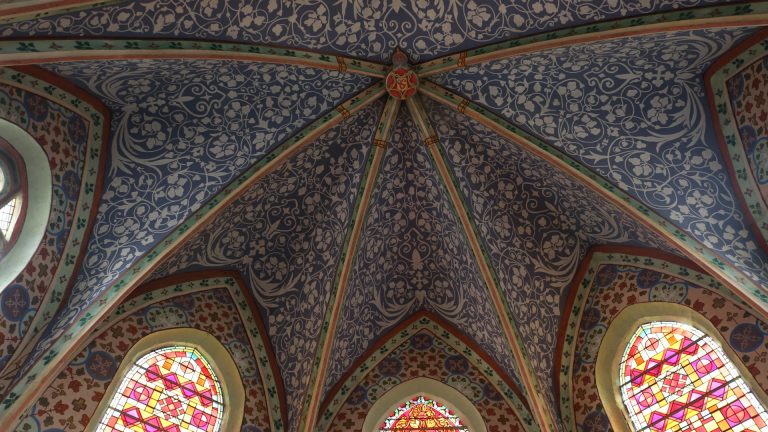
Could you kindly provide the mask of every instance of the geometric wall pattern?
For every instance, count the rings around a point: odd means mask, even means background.
[[[656,432],[672,430],[690,430],[695,432],[726,431],[740,432],[744,431],[755,432],[768,428],[768,414],[749,388],[717,342],[697,329],[686,324],[674,322],[650,322],[639,327],[629,341],[620,364],[619,383],[624,403],[636,428]]]
[[[616,252],[597,252],[590,263],[584,263],[584,278],[575,282],[580,288],[574,297],[580,300],[574,303],[572,320],[574,330],[563,334],[562,368],[559,374],[560,404],[566,424],[571,423],[580,431],[605,431],[609,426],[609,421],[600,401],[595,380],[597,351],[608,327],[619,312],[629,305],[646,302],[664,302],[677,303],[693,309],[708,319],[738,355],[741,361],[759,386],[764,389],[768,386],[768,324],[760,319],[746,306],[708,275],[700,273],[688,263],[679,263],[672,257],[658,259],[639,254]]]
[[[91,97],[66,86],[61,88],[51,84],[50,77],[39,77],[40,73],[29,68],[22,71],[2,68],[0,72],[0,117],[18,125],[37,141],[47,156],[53,180],[52,199],[49,217],[44,234],[32,258],[18,276],[0,295],[0,347],[0,389],[4,389],[16,373],[24,354],[29,347],[27,342],[40,332],[60,304],[69,282],[79,263],[78,259],[91,230],[95,205],[98,200],[96,187],[102,176],[100,165],[105,160],[104,143],[106,109]]]
[[[195,432],[216,432],[220,429],[224,412],[223,397],[219,381],[205,357],[194,348],[179,346],[171,346],[154,350],[140,358],[126,373],[122,381],[99,424],[97,431],[130,431],[153,432],[159,431],[178,432],[186,431]]]
[[[253,322],[240,307],[241,298],[219,284],[219,280],[201,280],[194,288],[186,284],[159,289],[130,300],[105,322],[92,341],[70,363],[45,390],[20,425],[17,430],[35,432],[52,430],[70,432],[82,432],[89,423],[103,397],[113,397],[106,392],[115,374],[127,351],[142,338],[157,331],[181,327],[192,327],[212,335],[224,345],[228,353],[234,360],[246,391],[244,405],[243,430],[251,432],[280,431],[280,407],[284,402],[275,405],[271,400],[274,396],[267,394],[262,376],[270,380],[271,370],[268,363],[262,363],[257,341],[250,335]],[[276,422],[271,422],[271,416],[276,416]],[[274,387],[269,391],[278,393]]]

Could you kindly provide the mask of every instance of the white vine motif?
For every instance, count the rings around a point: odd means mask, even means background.
[[[732,29],[687,31],[598,42],[525,55],[472,67],[435,77],[436,81],[485,105],[502,116],[534,133],[678,225],[708,248],[714,250],[762,285],[768,280],[768,258],[758,247],[738,205],[732,184],[724,167],[706,106],[702,75],[710,63],[752,30]]]
[[[15,23],[0,28],[0,37],[71,35],[137,37],[189,38],[211,40],[227,40],[270,44],[330,51],[340,54],[388,62],[394,48],[398,46],[404,49],[417,61],[522,35],[604,20],[690,7],[716,2],[716,0],[620,0],[593,2],[575,2],[564,0],[546,0],[531,2],[511,2],[499,0],[296,0],[289,1],[264,0],[248,5],[236,0],[207,0],[191,2],[180,0],[142,0]]]

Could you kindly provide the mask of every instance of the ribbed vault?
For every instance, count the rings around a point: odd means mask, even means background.
[[[41,304],[36,326],[21,345],[21,370],[10,378],[0,429],[13,424],[34,397],[22,392],[30,383],[43,382],[69,361],[91,327],[143,282],[191,272],[231,270],[237,272],[257,304],[285,391],[288,431],[313,430],[321,410],[345,392],[344,385],[381,341],[422,313],[448,322],[526,403],[515,408],[532,430],[562,430],[572,417],[560,415],[557,336],[567,316],[577,269],[591,247],[607,244],[645,248],[692,259],[762,315],[768,308],[768,258],[763,237],[743,202],[719,145],[705,93],[705,72],[713,62],[768,24],[766,3],[713,7],[691,0],[685,13],[668,12],[679,4],[663,3],[574,6],[566,2],[541,8],[494,2],[324,2],[272,2],[256,7],[233,1],[205,2],[160,1],[72,3],[73,10],[32,18],[17,8],[0,28],[0,65],[33,64],[100,99],[111,111],[110,140],[99,209],[78,270],[61,301]],[[386,93],[384,82],[396,46],[408,53],[420,80],[418,94],[401,101]]]

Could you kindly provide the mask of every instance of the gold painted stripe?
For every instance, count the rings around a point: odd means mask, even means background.
[[[400,101],[390,96],[381,115],[373,143],[374,143],[372,162],[363,188],[362,195],[357,207],[358,211],[350,235],[340,273],[329,320],[328,331],[321,343],[322,347],[319,364],[313,374],[314,380],[310,394],[310,401],[309,406],[303,417],[303,431],[312,432],[316,424],[321,395],[325,381],[327,371],[330,360],[343,305],[352,267],[362,232],[366,219],[370,202],[377,180],[387,141],[394,123],[391,119],[396,118],[400,105]]]
[[[413,97],[408,100],[408,105],[412,116],[421,115],[421,119],[415,119],[417,124],[426,126],[419,129],[428,148],[442,181],[448,192],[457,215],[460,220],[476,261],[483,276],[484,282],[490,293],[496,312],[504,330],[505,336],[515,358],[528,398],[533,415],[543,432],[557,432],[554,422],[554,415],[550,412],[549,407],[541,398],[542,393],[535,377],[532,373],[526,356],[522,349],[517,330],[513,328],[512,321],[498,287],[492,274],[491,267],[487,261],[463,203],[437,145],[439,140],[432,127],[418,98]]]
[[[319,126],[314,122],[295,135],[299,135],[306,130],[312,131],[307,135],[293,143],[238,185],[225,197],[208,211],[190,215],[187,221],[194,220],[194,226],[186,230],[169,244],[162,242],[145,255],[142,260],[152,253],[156,253],[147,267],[129,269],[104,292],[110,292],[118,283],[125,282],[125,288],[109,302],[111,306],[93,311],[86,309],[80,316],[89,315],[88,325],[78,328],[74,325],[54,342],[54,348],[66,343],[66,349],[51,358],[47,364],[37,366],[44,368],[37,372],[34,366],[25,378],[21,378],[7,393],[16,393],[20,397],[9,407],[0,413],[0,430],[13,430],[29,407],[39,398],[48,385],[85,346],[83,342],[98,323],[105,319],[130,295],[131,291],[147,278],[163,260],[174,253],[192,236],[197,233],[257,182],[273,171],[325,132],[342,121],[341,116],[334,116]],[[353,113],[359,111],[386,93],[382,83],[376,83],[343,103]],[[105,301],[105,299],[96,301],[92,307]]]

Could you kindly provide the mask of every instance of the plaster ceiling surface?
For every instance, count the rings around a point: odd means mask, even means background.
[[[106,291],[228,187],[309,124],[338,111],[346,117],[232,198],[220,212],[192,232],[149,276],[148,280],[191,271],[237,269],[258,302],[286,390],[289,430],[298,430],[308,397],[323,398],[384,335],[417,312],[428,310],[451,324],[479,348],[525,393],[526,369],[541,385],[541,398],[557,413],[553,382],[558,331],[577,267],[591,246],[608,244],[647,247],[683,255],[649,226],[633,218],[617,198],[609,199],[495,128],[420,95],[423,113],[401,104],[379,166],[370,167],[385,104],[377,99],[350,116],[339,105],[379,81],[369,77],[302,66],[219,59],[118,59],[52,63],[42,66],[102,99],[112,113],[108,160],[99,209],[82,265],[71,294],[26,362],[29,368],[81,314],[113,295]],[[706,100],[704,73],[714,60],[757,29],[736,27],[658,32],[544,49],[423,77],[476,103],[620,189],[652,215],[657,215],[761,286],[768,286],[768,258],[727,173]],[[357,1],[264,2],[255,7],[232,1],[157,1],[126,2],[0,25],[1,38],[104,38],[225,40],[301,48],[388,63],[397,45],[417,62],[516,37],[588,23],[705,4],[700,2],[520,2],[431,0],[409,2]],[[340,285],[341,266],[351,262],[347,287],[339,296],[338,321],[329,343],[324,334]],[[311,395],[317,354],[327,342],[330,348],[319,395]],[[520,365],[504,327],[510,321],[518,334],[527,362]],[[374,177],[369,201],[358,209],[367,174]],[[360,217],[360,237],[345,257],[352,227]],[[438,140],[426,145],[422,122],[430,122]],[[503,307],[491,300],[497,284]]]
[[[244,5],[240,0],[213,0],[189,2],[181,0],[145,0],[141,1],[116,1],[111,5],[15,23],[0,27],[0,37],[82,36],[219,40],[247,42],[325,51],[388,63],[393,49],[398,46],[407,51],[414,61],[423,61],[445,54],[528,34],[619,18],[720,3],[716,1],[684,0],[653,0],[640,2],[632,0],[574,2],[565,0],[534,2],[491,0],[440,0],[402,1],[366,0],[262,1]]]
[[[739,204],[714,132],[713,119],[707,105],[703,74],[712,62],[755,29],[728,29],[683,31],[570,46],[487,63],[433,77],[435,81],[478,102],[556,147],[684,229],[708,248],[718,252],[761,285],[768,286],[768,259]]]
[[[181,250],[153,274],[152,278],[178,273],[191,269],[236,268],[241,272],[265,314],[264,318],[286,389],[289,422],[294,425],[298,422],[307,388],[318,340],[338,268],[347,227],[352,217],[354,203],[366,163],[374,128],[382,104],[376,103],[326,133],[295,157],[250,189],[200,233],[182,246]]]
[[[116,60],[112,61],[76,62],[48,65],[50,70],[77,83],[103,99],[112,111],[111,137],[105,184],[97,217],[83,264],[65,308],[55,321],[59,323],[55,331],[60,331],[122,273],[218,191],[247,168],[308,123],[370,84],[369,78],[292,66],[197,60]]]

